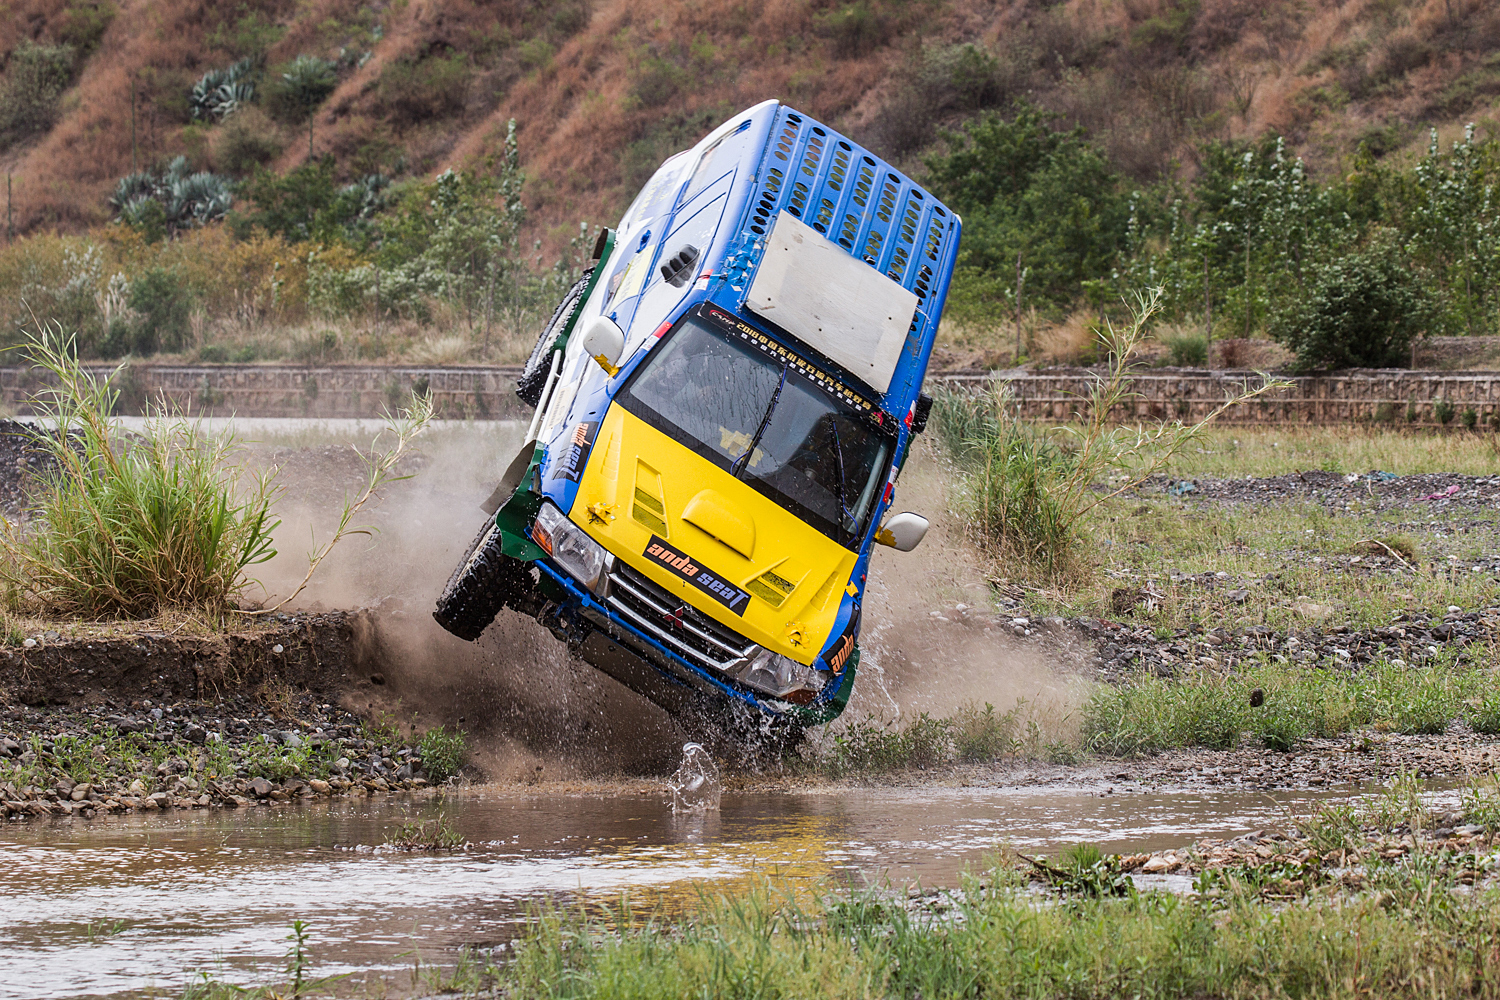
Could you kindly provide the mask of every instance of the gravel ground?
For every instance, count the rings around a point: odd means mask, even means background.
[[[1424,503],[1433,511],[1448,511],[1459,508],[1493,513],[1500,508],[1500,477],[1478,477],[1446,473],[1399,476],[1376,470],[1357,476],[1315,470],[1272,477],[1236,479],[1176,479],[1157,475],[1140,486],[1141,492],[1169,492],[1191,503],[1225,503],[1263,505],[1293,502],[1310,502],[1338,510],[1357,502],[1364,510],[1385,511]]]

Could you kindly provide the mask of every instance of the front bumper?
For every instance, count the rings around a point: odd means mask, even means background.
[[[830,721],[841,713],[851,690],[858,659],[857,649],[840,674],[831,677],[810,703],[801,705],[773,698],[715,675],[716,669],[752,654],[756,645],[702,615],[675,615],[673,629],[655,624],[677,613],[651,583],[619,562],[611,572],[609,595],[601,599],[581,587],[572,577],[543,559],[534,563],[542,575],[539,584],[555,604],[541,615],[542,621],[585,660],[670,711],[681,711],[694,704],[744,705],[764,714],[811,726]]]

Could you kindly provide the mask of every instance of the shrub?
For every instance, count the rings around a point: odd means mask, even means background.
[[[1180,332],[1161,336],[1161,343],[1167,348],[1169,362],[1176,367],[1197,367],[1205,365],[1208,360],[1208,341],[1202,333]]]
[[[231,435],[206,437],[199,424],[155,413],[143,435],[125,443],[107,418],[119,394],[109,381],[99,381],[77,363],[72,340],[55,328],[43,328],[27,347],[28,357],[54,381],[34,399],[35,410],[57,428],[38,437],[57,465],[43,480],[25,536],[9,525],[0,542],[8,558],[0,564],[13,601],[36,603],[46,613],[93,616],[116,614],[149,616],[169,607],[195,607],[216,611],[228,606],[247,584],[242,571],[275,555],[270,534],[278,524],[269,511],[274,492],[269,476],[257,477],[246,489],[240,489],[241,469],[229,462],[237,444]]]
[[[686,72],[670,60],[654,57],[649,57],[641,61],[632,88],[632,94],[643,108],[656,108],[669,102],[688,81]]]
[[[131,285],[129,305],[138,317],[130,346],[132,353],[143,355],[161,350],[178,351],[184,346],[189,334],[189,315],[191,307],[191,297],[178,274],[165,268],[155,267],[145,271]]]
[[[1433,409],[1434,415],[1441,425],[1446,426],[1452,421],[1456,413],[1456,409],[1455,405],[1445,398],[1440,398],[1434,405]]]
[[[1465,408],[1461,416],[1461,423],[1466,429],[1473,430],[1477,427],[1478,421],[1478,411],[1472,406]]]
[[[467,746],[467,734],[462,730],[456,729],[450,734],[443,725],[430,730],[424,735],[419,748],[423,769],[429,781],[441,784],[458,774],[464,762]]]
[[[471,72],[466,55],[456,51],[446,56],[432,55],[417,60],[401,59],[388,64],[382,73],[376,89],[378,105],[383,112],[389,114],[397,126],[410,126],[434,119],[447,118],[462,111],[466,103]]]
[[[1298,366],[1303,369],[1400,367],[1408,363],[1411,342],[1426,329],[1434,314],[1433,300],[1419,278],[1388,244],[1378,244],[1344,256],[1315,270],[1307,295],[1298,297],[1272,321],[1271,332],[1276,339],[1296,352]]]
[[[885,43],[889,37],[891,29],[890,18],[880,9],[880,5],[869,0],[857,0],[816,16],[816,26],[818,33],[829,39],[834,55],[839,58],[851,58],[866,54]]]
[[[49,129],[56,118],[58,101],[71,80],[74,63],[74,49],[69,45],[50,46],[38,44],[26,38],[10,53],[4,78],[0,82],[0,148]]]
[[[274,159],[282,152],[284,145],[281,135],[269,117],[259,107],[252,106],[240,109],[217,131],[212,141],[214,163],[217,168],[238,176],[249,174],[257,167]]]
[[[70,46],[81,56],[85,57],[93,52],[116,15],[117,11],[113,4],[106,2],[89,3],[85,2],[71,5],[66,8],[63,20],[57,32],[58,40]]]

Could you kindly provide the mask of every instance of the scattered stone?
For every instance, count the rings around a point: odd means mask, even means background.
[[[251,779],[247,784],[247,789],[258,798],[264,798],[272,793],[273,787],[269,781],[263,777],[258,776]]]

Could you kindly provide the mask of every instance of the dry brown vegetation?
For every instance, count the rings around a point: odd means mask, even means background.
[[[306,128],[287,117],[213,126],[191,123],[186,93],[202,73],[246,55],[262,57],[269,73],[302,52],[340,60],[338,88],[314,115],[315,154],[333,153],[345,177],[375,170],[422,175],[495,152],[509,118],[518,119],[533,231],[555,251],[579,220],[608,220],[657,161],[735,109],[775,95],[841,127],[912,168],[941,125],[1025,96],[1085,127],[1124,172],[1139,179],[1192,171],[1194,146],[1202,140],[1284,132],[1316,171],[1330,172],[1362,140],[1383,154],[1423,145],[1424,127],[1487,117],[1500,93],[1500,8],[1481,0],[1123,0],[1072,0],[1058,5],[970,0],[806,0],[665,2],[644,7],[629,0],[529,3],[522,0],[419,0],[378,10],[347,0],[252,0],[234,5],[182,0],[115,5],[106,0],[12,0],[0,25],[0,51],[10,54],[25,40],[74,46],[76,67],[51,129],[0,151],[6,170],[15,174],[14,217],[17,230],[79,230],[105,220],[111,185],[132,167],[131,91],[136,93],[136,161],[142,168],[182,152],[199,168],[241,172],[259,158],[284,171],[307,158]]]

